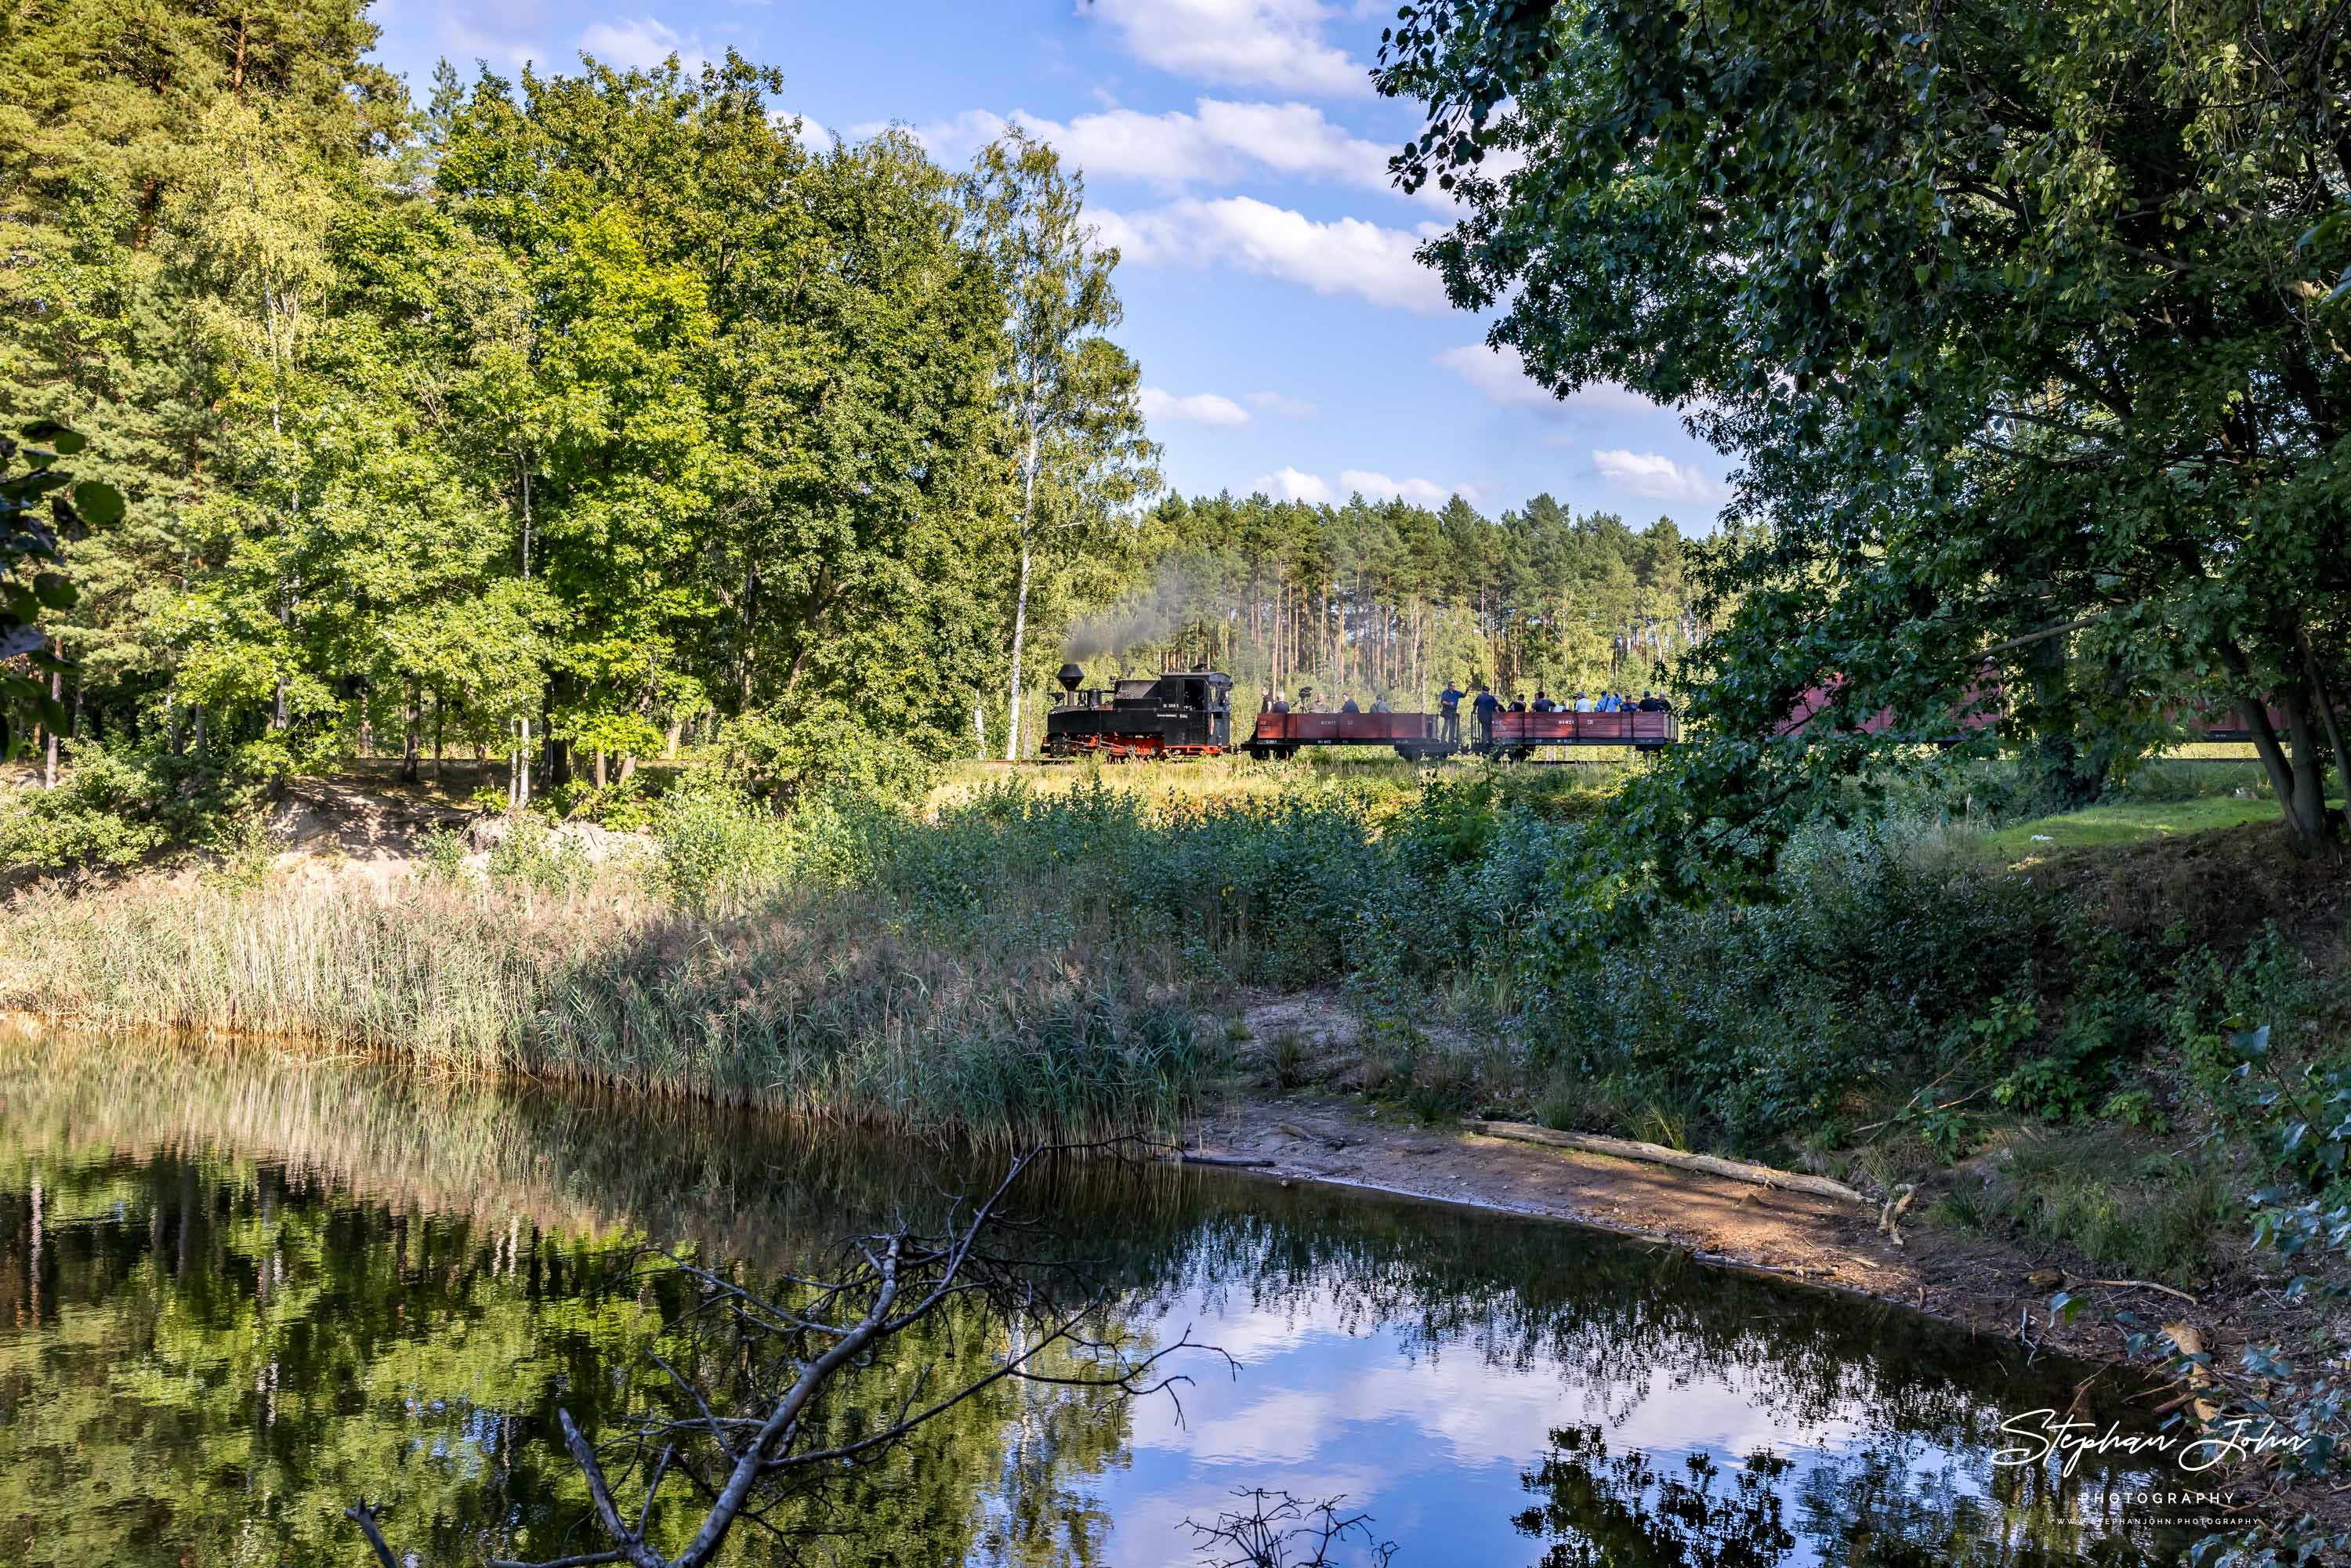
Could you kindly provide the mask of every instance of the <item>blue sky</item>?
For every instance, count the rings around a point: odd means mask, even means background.
[[[1544,489],[1577,509],[1610,508],[1638,526],[1665,514],[1692,531],[1709,528],[1721,497],[1722,458],[1685,434],[1677,416],[1614,388],[1591,388],[1562,406],[1483,346],[1484,321],[1447,307],[1435,275],[1411,256],[1418,239],[1447,220],[1441,197],[1407,197],[1386,185],[1384,159],[1417,127],[1410,108],[1376,98],[1365,75],[1393,0],[630,0],[614,10],[542,0],[377,0],[381,59],[422,94],[435,59],[569,69],[583,49],[614,64],[654,64],[673,49],[690,61],[733,48],[787,75],[785,103],[818,134],[855,137],[903,122],[951,167],[1015,117],[1047,137],[1085,174],[1090,212],[1126,258],[1117,273],[1127,318],[1117,337],[1141,362],[1147,411],[1171,485],[1184,493],[1259,490],[1318,500],[1397,493],[1435,506],[1458,490],[1491,515]]]

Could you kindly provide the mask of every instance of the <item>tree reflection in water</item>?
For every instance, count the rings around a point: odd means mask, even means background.
[[[1766,1448],[1751,1451],[1727,1475],[1725,1460],[1705,1449],[1665,1458],[1633,1448],[1612,1453],[1602,1426],[1588,1423],[1552,1431],[1551,1448],[1521,1483],[1541,1500],[1515,1517],[1518,1531],[1546,1543],[1540,1568],[1774,1568],[1803,1548],[1806,1559],[1842,1568],[1926,1568],[1951,1564],[2018,1568],[2094,1563],[2106,1568],[2142,1568],[2170,1554],[2148,1552],[2124,1532],[2095,1531],[2073,1521],[2048,1470],[1993,1470],[1991,1492],[1976,1490],[1954,1469],[1905,1440],[1874,1442],[1854,1455],[1798,1460]]]
[[[1772,1568],[1797,1542],[1784,1522],[1778,1482],[1792,1463],[1765,1449],[1752,1454],[1726,1484],[1718,1460],[1703,1451],[1684,1456],[1678,1464],[1661,1464],[1638,1448],[1612,1455],[1597,1424],[1560,1429],[1552,1433],[1552,1449],[1524,1480],[1530,1491],[1550,1493],[1548,1500],[1520,1514],[1515,1521],[1521,1533],[1550,1541],[1541,1568]]]
[[[952,1158],[672,1106],[616,1105],[591,1095],[455,1089],[372,1070],[269,1057],[203,1057],[118,1040],[0,1040],[0,1561],[42,1564],[350,1564],[357,1544],[340,1511],[354,1496],[390,1500],[396,1538],[434,1564],[475,1563],[486,1528],[531,1553],[593,1544],[581,1489],[554,1434],[559,1402],[590,1425],[649,1397],[644,1354],[677,1308],[621,1267],[644,1243],[772,1279],[855,1231],[932,1222],[967,1179]],[[1385,1442],[1414,1447],[1413,1496],[1240,1478],[1353,1494],[1420,1568],[1447,1561],[1448,1511],[1474,1506],[1507,1539],[1516,1468],[1536,1462],[1546,1552],[1581,1539],[1625,1553],[1675,1548],[1683,1514],[1700,1509],[1695,1551],[1740,1520],[1742,1470],[1702,1477],[1662,1457],[1630,1471],[1583,1439],[1535,1460],[1552,1410],[1607,1438],[1701,1389],[1772,1430],[1827,1433],[1770,1488],[1804,1562],[2052,1562],[2117,1550],[2066,1516],[2128,1472],[2119,1464],[2062,1482],[1985,1475],[2001,1411],[2066,1403],[2079,1371],[2018,1360],[1897,1312],[1718,1271],[1572,1228],[1204,1172],[1059,1172],[1031,1197],[1039,1215],[1123,1285],[1126,1329],[1144,1345],[1198,1317],[1211,1343],[1240,1322],[1318,1347],[1343,1382],[1385,1378],[1413,1399],[1460,1385],[1519,1390],[1540,1414],[1494,1484],[1445,1454],[1440,1410],[1386,1414]],[[1188,1563],[1188,1550],[1137,1532],[1216,1506],[1232,1485],[1117,1406],[1033,1386],[977,1400],[920,1451],[859,1482],[831,1548],[841,1563]],[[908,1357],[955,1375],[1002,1354],[985,1324],[946,1317]],[[1262,1399],[1288,1372],[1278,1350],[1244,1375],[1244,1394]],[[731,1541],[731,1562],[771,1561],[771,1543]],[[1361,1447],[1362,1426],[1326,1435],[1334,1453]]]

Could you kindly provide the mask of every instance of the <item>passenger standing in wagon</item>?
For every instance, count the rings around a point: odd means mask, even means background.
[[[1459,737],[1458,706],[1464,694],[1450,681],[1439,697],[1440,728],[1439,740],[1450,744],[1458,744]]]

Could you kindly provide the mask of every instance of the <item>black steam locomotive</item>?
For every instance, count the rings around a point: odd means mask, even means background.
[[[1050,758],[1093,756],[1122,759],[1219,755],[1230,749],[1230,676],[1204,669],[1165,671],[1155,678],[1119,679],[1112,689],[1079,689],[1084,672],[1074,662],[1062,666],[1057,676],[1065,695],[1048,714],[1044,751]]]

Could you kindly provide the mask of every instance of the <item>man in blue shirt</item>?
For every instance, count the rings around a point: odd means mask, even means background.
[[[1450,744],[1458,744],[1459,738],[1458,706],[1464,694],[1449,680],[1448,685],[1439,695],[1440,741]]]
[[[1482,744],[1489,748],[1492,747],[1494,716],[1499,706],[1499,699],[1481,683],[1473,705],[1477,719],[1480,728]]]

